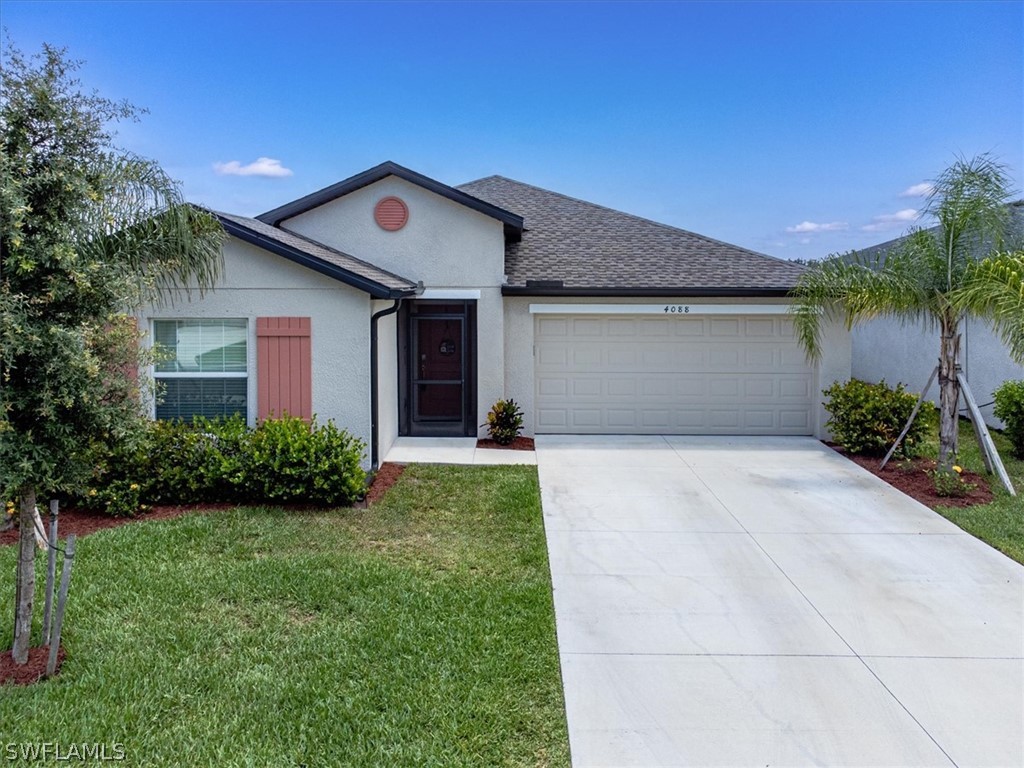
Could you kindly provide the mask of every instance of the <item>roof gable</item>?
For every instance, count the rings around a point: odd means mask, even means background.
[[[522,233],[523,225],[522,217],[488,201],[482,200],[465,191],[444,184],[390,161],[386,162],[342,181],[255,217],[261,222],[276,227],[286,220],[376,182],[388,176],[396,176],[480,213],[502,222],[507,240],[517,240]]]
[[[507,293],[578,295],[784,295],[793,288],[804,267],[704,236],[499,176],[493,176],[460,185],[459,189],[524,216],[525,230],[520,242],[506,244]]]

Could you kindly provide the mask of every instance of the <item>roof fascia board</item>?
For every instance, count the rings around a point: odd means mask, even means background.
[[[265,237],[231,221],[217,217],[227,233],[251,244],[280,256],[365,292],[378,299],[391,299],[415,296],[418,288],[394,289],[317,258],[284,244]]]
[[[653,303],[577,304],[539,303],[529,305],[529,314],[590,314],[613,315],[666,315],[664,314],[691,316],[718,315],[782,315],[790,313],[791,303],[769,304],[717,303],[691,303],[684,305],[671,304],[666,306],[662,301]]]
[[[258,221],[277,227],[281,222],[376,182],[388,176],[393,175],[502,222],[507,235],[520,236],[525,222],[522,217],[447,185],[392,162],[388,161],[368,170],[255,217]]]
[[[731,297],[789,297],[791,289],[781,288],[637,288],[540,287],[503,286],[501,290],[503,296],[585,297]]]

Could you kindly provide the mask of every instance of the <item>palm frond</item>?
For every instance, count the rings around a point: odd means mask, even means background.
[[[160,302],[172,299],[174,289],[205,291],[213,287],[221,272],[223,230],[212,214],[185,203],[178,186],[156,163],[129,155],[107,155],[98,160],[96,189],[92,190],[93,204],[87,208],[78,226],[81,230],[79,241],[92,258],[119,265],[134,287],[134,296],[125,296],[126,303]]]
[[[939,225],[938,237],[946,271],[946,290],[954,290],[970,264],[976,260],[979,252],[1001,249],[1010,214],[1007,204],[1012,194],[1006,166],[998,162],[986,153],[970,159],[959,158],[934,181],[924,212],[935,217]]]
[[[977,315],[987,320],[1008,347],[1011,355],[1017,362],[1024,364],[1024,251],[998,253],[971,266],[963,286],[953,296],[954,304],[962,311]]]
[[[881,316],[892,316],[904,321],[919,319],[933,314],[935,295],[920,279],[920,271],[914,269],[914,258],[905,252],[898,251],[880,256],[866,256],[859,254],[834,256],[812,265],[801,277],[792,294],[794,301],[791,310],[798,339],[810,358],[815,361],[821,357],[821,329],[823,320],[843,320],[848,329],[860,322]]]

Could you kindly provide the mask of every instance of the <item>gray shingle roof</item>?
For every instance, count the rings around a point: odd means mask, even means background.
[[[851,262],[858,260],[875,268],[884,265],[889,252],[902,245],[907,239],[909,235],[904,234],[894,239],[860,249],[843,256],[846,261]],[[1008,215],[1004,237],[1003,249],[1014,250],[1024,247],[1024,200],[1019,200],[1007,204]],[[989,249],[992,243],[980,243],[975,254],[975,258],[982,258]],[[940,226],[925,227],[925,231],[937,236],[941,233]]]
[[[710,291],[729,292],[787,291],[793,287],[804,268],[799,265],[656,222],[498,176],[491,176],[456,187],[460,190],[524,217],[525,228],[521,241],[506,244],[506,272],[510,288],[526,288],[526,280],[562,280],[566,290],[634,289],[638,291],[678,293]]]
[[[382,298],[412,295],[418,290],[416,283],[316,241],[286,230],[266,224],[256,219],[221,212],[213,211],[229,233],[250,243],[291,259]]]

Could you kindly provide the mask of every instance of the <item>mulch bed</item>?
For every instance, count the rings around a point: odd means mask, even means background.
[[[936,461],[923,458],[909,460],[891,459],[883,471],[878,469],[883,457],[851,455],[834,445],[829,445],[836,451],[904,493],[933,509],[938,506],[949,507],[964,507],[990,503],[994,497],[986,477],[967,471],[962,472],[961,479],[976,487],[961,497],[945,497],[937,495],[933,481],[928,472],[933,471],[937,465]]]
[[[520,436],[515,438],[512,443],[505,445],[501,445],[488,438],[484,439],[477,440],[477,448],[490,449],[515,450],[530,451],[535,450],[534,438],[524,437]]]
[[[9,651],[0,652],[0,685],[30,685],[38,681],[44,676],[49,655],[49,647],[40,647],[29,648],[29,654],[27,663],[23,665],[16,665]],[[65,655],[63,645],[58,651],[56,670],[55,674],[59,674]]]
[[[366,494],[365,501],[367,506],[371,505],[377,501],[394,485],[405,470],[405,465],[390,462],[386,462],[380,465]]]

